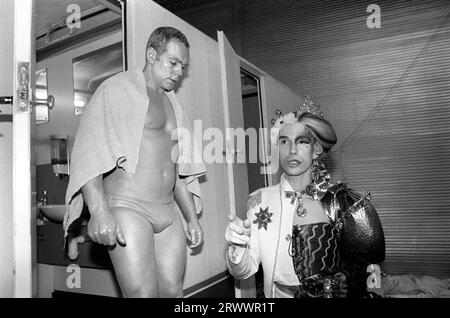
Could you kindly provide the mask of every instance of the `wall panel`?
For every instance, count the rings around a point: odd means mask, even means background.
[[[291,88],[302,94],[308,92],[322,107],[326,116],[334,125],[340,141],[327,162],[336,177],[342,177],[360,191],[371,190],[385,230],[387,249],[385,268],[390,273],[410,273],[450,276],[450,240],[449,181],[448,166],[450,151],[450,106],[450,23],[449,19],[450,5],[447,1],[376,1],[381,9],[381,29],[369,29],[366,25],[368,1],[277,1],[246,1],[247,52],[249,60],[258,65],[265,65],[268,72]]]
[[[401,1],[383,0],[374,2],[381,8],[381,28],[371,29],[367,27],[367,7],[373,1],[248,0],[240,2],[242,37],[246,59],[301,95],[308,93],[321,105],[327,119],[332,122],[338,135],[338,145],[326,161],[335,178],[343,178],[360,191],[370,190],[384,226],[387,243],[386,270],[391,273],[411,273],[450,276],[450,219],[449,198],[450,191],[448,167],[450,152],[449,128],[450,106],[450,28],[449,21],[450,3],[444,0],[422,1]],[[199,27],[206,33],[213,32],[207,28],[220,28],[219,21]],[[201,22],[203,17],[198,13],[192,18]],[[230,25],[232,18],[221,23]]]

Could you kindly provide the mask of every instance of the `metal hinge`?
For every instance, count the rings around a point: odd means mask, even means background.
[[[29,92],[30,70],[29,72],[30,66],[28,62],[18,62],[17,77],[17,110],[21,113],[29,111]]]

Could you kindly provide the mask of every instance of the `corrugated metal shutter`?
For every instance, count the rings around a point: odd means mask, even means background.
[[[368,6],[373,1],[295,1],[252,0],[245,2],[245,17],[248,59],[300,94],[310,93],[315,101],[321,104],[327,118],[333,123],[339,138],[338,145],[327,161],[336,178],[342,177],[361,192],[370,190],[384,227],[387,246],[387,253],[384,268],[390,274],[425,274],[437,276],[450,276],[450,55],[450,3],[446,1],[375,1],[381,7],[381,29],[369,29],[366,24]]]

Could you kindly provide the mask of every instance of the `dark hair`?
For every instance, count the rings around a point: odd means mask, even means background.
[[[322,146],[324,151],[325,152],[329,151],[337,142],[337,137],[335,132],[331,124],[326,120],[315,115],[308,113],[304,113],[298,117],[298,122],[304,124],[309,130],[313,136],[316,142]]]
[[[173,39],[181,42],[188,48],[190,47],[189,43],[185,35],[180,31],[172,27],[160,27],[154,30],[151,34],[148,40],[146,47],[146,53],[151,46],[155,50],[158,56],[162,54],[165,50],[168,42]]]

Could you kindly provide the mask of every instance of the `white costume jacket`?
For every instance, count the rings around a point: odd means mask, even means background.
[[[244,279],[249,277],[257,272],[260,262],[264,270],[264,293],[267,298],[273,297],[274,289],[274,276],[284,284],[294,285],[298,285],[299,283],[292,264],[292,259],[289,254],[295,206],[291,203],[291,199],[283,195],[282,191],[293,191],[291,186],[286,180],[283,175],[279,184],[269,187],[260,189],[252,193],[249,198],[247,206],[247,218],[251,223],[251,232],[250,241],[246,249],[242,248],[237,248],[234,258],[232,248],[230,248],[227,257],[227,262],[230,273],[235,277],[239,279]],[[309,221],[313,222],[328,222],[326,215],[318,215]]]
[[[294,217],[296,206],[285,192],[294,191],[283,175],[279,184],[257,190],[250,195],[247,206],[247,218],[251,223],[250,240],[246,247],[230,245],[226,258],[230,273],[237,279],[245,279],[256,273],[261,263],[264,274],[264,295],[269,298],[274,297],[275,282],[290,286],[305,286],[305,279],[317,273],[323,274],[328,270],[342,270],[348,278],[350,290],[361,291],[365,284],[365,272],[368,265],[380,262],[384,259],[385,251],[384,234],[376,211],[366,196],[361,196],[342,183],[329,183],[328,175],[326,182],[312,183],[316,190],[313,198],[304,204],[308,211],[305,217],[300,219],[303,229],[302,239],[293,232]],[[299,250],[298,239],[303,241],[304,247]],[[355,292],[350,292],[348,297],[361,296]],[[306,235],[306,229],[311,233]]]

